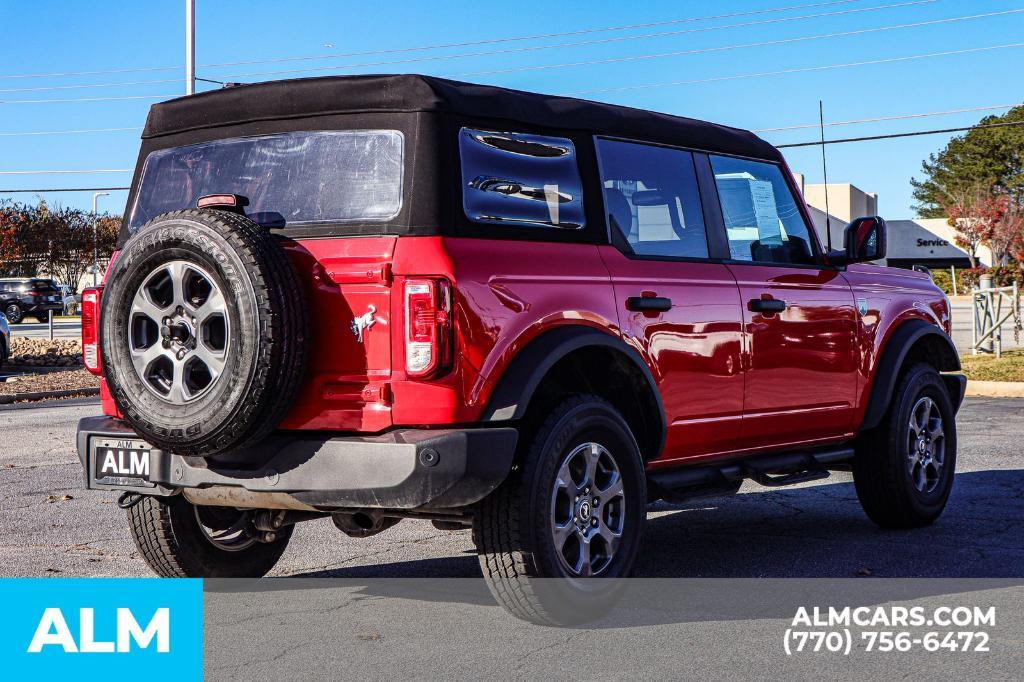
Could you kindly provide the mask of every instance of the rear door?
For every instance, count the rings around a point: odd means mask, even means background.
[[[722,245],[708,242],[693,153],[685,150],[600,138],[596,139],[605,207],[612,245],[601,247],[601,255],[611,275],[622,332],[650,365],[664,405],[668,434],[662,461],[692,459],[732,449],[742,418],[743,380],[741,361],[741,308],[738,288],[729,268],[711,257]]]
[[[818,245],[788,177],[788,171],[779,165],[723,156],[710,156],[730,251],[729,269],[738,281],[742,302],[747,364],[742,439],[743,448],[773,447],[836,438],[850,431],[857,389],[857,314],[851,287],[840,271],[823,264]]]

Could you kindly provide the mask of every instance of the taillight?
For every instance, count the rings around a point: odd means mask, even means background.
[[[102,369],[98,345],[99,333],[99,308],[102,291],[102,287],[84,289],[82,293],[81,312],[82,345],[83,351],[83,362],[86,368],[94,374],[99,375]]]
[[[419,378],[437,375],[450,368],[452,351],[451,287],[446,279],[416,279],[406,281],[404,290],[406,330],[406,371],[409,376]]]

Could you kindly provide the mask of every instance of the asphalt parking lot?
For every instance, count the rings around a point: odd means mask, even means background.
[[[947,512],[930,528],[908,531],[882,531],[869,522],[860,509],[848,474],[797,487],[769,490],[748,483],[738,496],[695,503],[690,507],[658,505],[651,509],[638,574],[651,577],[1024,577],[1024,421],[1024,401],[1007,399],[968,399],[959,416],[960,442],[957,480]],[[144,576],[150,574],[134,548],[113,493],[83,490],[73,439],[77,419],[99,412],[97,402],[88,399],[52,406],[0,410],[0,576]],[[479,575],[469,532],[436,531],[428,522],[406,521],[379,535],[359,540],[342,535],[328,519],[301,523],[273,576],[361,578],[390,577],[458,577]]]

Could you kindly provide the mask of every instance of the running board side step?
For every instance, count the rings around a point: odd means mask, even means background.
[[[669,499],[693,498],[694,494],[703,495],[709,491],[720,490],[724,492],[735,491],[743,480],[749,478],[766,487],[778,487],[827,478],[830,474],[829,469],[850,461],[855,455],[852,447],[835,448],[771,454],[756,456],[744,460],[708,465],[655,470],[648,473],[648,480]]]

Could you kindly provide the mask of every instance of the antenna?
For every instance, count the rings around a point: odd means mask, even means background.
[[[827,250],[831,253],[832,247],[829,204],[828,199],[828,185],[826,155],[826,149],[824,132],[823,109],[823,103],[819,99],[819,114],[821,145],[824,184],[826,221],[826,234]]]

